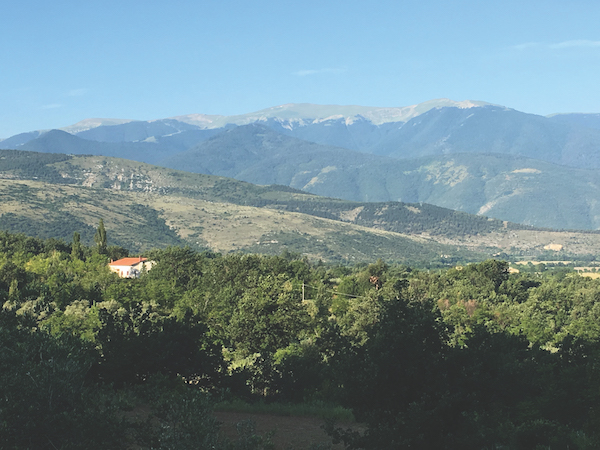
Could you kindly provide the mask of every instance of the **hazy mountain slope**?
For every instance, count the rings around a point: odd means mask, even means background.
[[[100,155],[131,158],[135,160],[141,158],[147,159],[148,153],[157,149],[150,143],[133,143],[125,142],[116,143],[92,141],[80,138],[63,131],[57,130],[51,130],[37,138],[22,145],[19,149],[38,152],[53,153]]]
[[[440,157],[433,157],[407,161],[406,176],[414,176],[414,184],[420,187],[420,200],[446,207],[532,225],[554,228],[587,229],[600,229],[600,223],[600,170],[592,170],[569,168],[531,159],[501,155],[484,155],[459,154]]]
[[[303,189],[313,176],[321,172],[328,164],[340,161],[357,164],[365,161],[370,156],[338,147],[325,146],[283,135],[260,123],[238,127],[223,132],[187,151],[159,162],[162,166],[193,172],[219,175],[259,184],[281,184]]]
[[[568,113],[564,114],[555,114],[547,117],[552,121],[559,123],[566,123],[576,125],[583,127],[596,129],[600,129],[600,114],[576,113]]]
[[[75,134],[98,127],[118,125],[134,121],[126,119],[106,119],[94,118],[92,119],[85,119],[75,124],[61,128],[60,131],[64,131],[70,134]],[[21,133],[0,141],[0,149],[17,149],[22,145],[30,141],[39,137],[50,130],[37,130],[35,131]]]
[[[466,152],[479,153],[498,153],[524,156],[576,167],[600,167],[600,133],[597,114],[571,114],[542,117],[480,102],[455,102],[445,98],[407,107],[395,108],[300,104],[287,104],[251,113],[234,116],[189,115],[168,119],[145,121],[130,121],[119,119],[89,119],[64,129],[84,139],[118,144],[131,143],[158,144],[154,147],[110,147],[92,151],[93,154],[117,155],[154,163],[165,157],[185,150],[228,128],[253,123],[263,124],[282,134],[317,143],[405,159],[424,156]],[[47,142],[49,148],[42,148],[40,142],[23,147],[22,145],[41,136],[41,132],[33,132],[11,137],[0,144],[4,148],[22,148],[43,151],[57,151],[57,146]]]
[[[572,169],[514,157],[493,155],[450,155],[411,160],[400,160],[361,153],[329,146],[324,146],[284,136],[265,126],[255,124],[231,129],[203,142],[193,150],[178,154],[163,163],[169,167],[196,172],[225,176],[259,184],[281,184],[320,195],[356,201],[387,201],[424,202],[458,210],[536,226],[569,229],[599,229],[600,221],[597,200],[600,196],[597,171]],[[32,150],[40,149],[71,154],[98,154],[120,156],[146,161],[170,154],[167,145],[161,153],[161,143],[107,143],[84,140],[60,131],[51,131],[23,146]]]
[[[260,123],[265,125],[281,134],[316,143],[345,148],[358,151],[368,152],[386,138],[389,133],[401,126],[404,122],[393,122],[376,125],[360,115],[350,120],[343,118],[336,118],[299,125],[279,119],[270,119]]]
[[[125,119],[103,119],[97,118],[85,119],[75,124],[60,128],[60,130],[88,139],[109,142],[130,142],[143,140],[153,136],[163,136],[172,132],[165,132],[170,126],[178,131],[187,130],[186,126],[202,130],[219,129],[258,122],[274,121],[284,123],[286,127],[300,127],[310,125],[317,125],[323,121],[340,120],[350,123],[357,120],[364,120],[376,126],[393,122],[404,122],[434,108],[453,106],[461,108],[471,108],[489,104],[478,101],[455,101],[448,99],[437,99],[406,107],[371,107],[348,105],[285,104],[250,113],[229,116],[198,114],[191,114],[162,119],[144,121]],[[37,137],[48,130],[39,130],[17,135],[4,140],[9,142],[3,148],[14,148]],[[326,144],[340,145],[340,143],[325,141]],[[100,127],[104,130],[92,131]]]
[[[77,136],[58,130],[50,130],[39,137],[29,141],[17,148],[21,150],[49,153],[60,153],[80,155],[99,155],[125,158],[148,163],[154,163],[171,155],[183,151],[191,145],[209,137],[212,131],[196,130],[188,130],[189,136],[181,134],[161,137],[141,142],[105,142],[83,139]]]
[[[568,168],[536,160],[502,155],[480,155],[459,154],[394,162],[373,160],[363,165],[329,165],[302,188],[313,193],[363,201],[384,201],[423,202],[473,214],[480,214],[508,221],[543,227],[569,229],[600,229],[600,170],[591,170]]]
[[[387,135],[388,130],[397,128],[399,124],[435,108],[452,107],[468,109],[490,104],[477,101],[465,101],[459,102],[447,99],[437,99],[405,107],[372,107],[345,105],[287,104],[269,108],[255,112],[236,116],[211,116],[197,115],[179,116],[174,119],[196,125],[203,128],[214,128],[235,125],[241,126],[256,123],[266,125],[280,133],[308,141],[360,151],[369,151]]]
[[[600,129],[593,129],[597,115],[559,115],[548,118],[481,103],[438,100],[404,108],[384,108],[299,104],[284,105],[240,116],[182,116],[177,120],[136,121],[100,119],[89,119],[71,127],[76,136],[55,130],[43,133],[35,132],[5,140],[1,144],[34,151],[115,156],[150,163],[164,162],[169,167],[231,177],[259,184],[280,184],[322,195],[357,201],[389,201],[426,202],[467,212],[485,214],[505,220],[546,227],[596,229],[600,227],[597,208],[597,177],[595,172],[572,170],[566,167],[546,166],[517,159],[522,156],[552,163],[589,169],[600,167]],[[227,123],[242,123],[258,121],[249,126],[230,124],[227,129],[217,127]],[[354,149],[375,154],[357,153]],[[403,119],[409,122],[388,122]],[[506,155],[499,158],[491,153]],[[463,152],[474,156],[463,157]]]
[[[33,131],[24,133],[21,133],[0,141],[0,149],[15,149],[19,147],[25,143],[37,138],[47,132],[47,130],[41,130],[37,131]]]
[[[251,125],[233,129],[212,138],[193,149],[162,162],[164,166],[196,172],[227,176],[259,184],[282,184],[320,195],[358,201],[387,201],[424,202],[474,214],[481,214],[514,222],[546,227],[577,229],[600,229],[600,212],[597,200],[600,196],[600,171],[570,168],[512,155],[484,154],[460,154],[400,160],[355,152],[315,144],[280,135],[264,126]]]
[[[171,119],[164,119],[152,121],[134,121],[122,124],[102,126],[76,133],[75,136],[88,140],[103,142],[121,143],[128,142],[155,144],[155,147],[148,147],[148,152],[137,159],[143,162],[153,162],[162,154],[170,155],[187,150],[201,142],[223,131],[223,129],[203,129],[193,125]]]
[[[386,140],[382,142],[373,149],[374,153],[399,158],[411,158],[423,156],[465,152],[476,153],[498,153],[522,156],[575,167],[600,167],[600,130],[588,129],[554,121],[544,117],[493,106],[468,109],[446,108],[431,110],[411,120],[387,136]]]
[[[108,126],[106,125],[75,133],[79,137],[84,139],[105,142],[126,142],[143,141],[149,138],[177,134],[186,131],[200,129],[196,126],[170,119],[162,119],[164,120],[146,121],[134,121],[123,124],[112,125]]]

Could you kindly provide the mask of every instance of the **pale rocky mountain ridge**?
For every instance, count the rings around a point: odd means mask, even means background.
[[[300,125],[322,122],[327,120],[346,119],[350,123],[359,116],[364,118],[376,125],[393,122],[405,122],[433,108],[448,107],[468,108],[489,105],[485,102],[468,100],[462,101],[455,101],[448,99],[436,99],[414,105],[402,107],[375,107],[351,105],[322,105],[303,103],[293,103],[276,106],[246,114],[229,116],[213,116],[196,114],[172,117],[173,119],[199,126],[209,128],[217,128],[229,124],[244,125],[256,122],[264,122],[270,119],[276,119]]]
[[[446,99],[436,99],[413,105],[401,107],[375,107],[351,105],[323,105],[304,103],[291,103],[268,108],[254,112],[238,115],[231,115],[189,114],[160,119],[141,120],[129,119],[101,118],[89,118],[58,129],[74,135],[78,135],[102,127],[112,127],[131,123],[150,124],[157,122],[168,122],[177,121],[196,127],[200,130],[214,130],[231,126],[238,126],[256,123],[278,122],[282,128],[290,130],[321,123],[341,121],[349,126],[358,121],[365,121],[375,126],[396,123],[404,123],[433,109],[448,107],[454,107],[462,109],[492,105],[486,102],[469,100],[457,101]],[[44,129],[22,133],[2,140],[2,148],[20,148],[23,144],[52,130]],[[153,143],[152,134],[139,141],[149,138]],[[164,135],[154,135],[155,139]],[[86,139],[90,137],[81,135]]]
[[[322,121],[343,118],[351,122],[361,116],[376,125],[393,122],[405,122],[434,108],[449,107],[468,108],[492,105],[486,102],[469,100],[457,101],[446,99],[436,99],[413,105],[401,107],[375,107],[351,105],[323,105],[304,103],[292,103],[276,106],[245,114],[237,115],[228,115],[190,114],[171,117],[167,118],[193,125],[203,129],[221,128],[229,124],[238,125],[244,125],[256,122],[263,122],[269,119],[278,119],[299,125],[317,123]],[[107,126],[118,125],[136,121],[132,119],[90,118],[59,129],[74,134],[101,126]],[[163,119],[153,119],[146,122],[151,122]]]
[[[101,126],[106,126],[119,125],[131,122],[135,120],[127,119],[98,118],[88,118],[90,119],[85,119],[72,125],[65,127],[59,129],[65,131],[71,134],[74,134],[92,129]]]

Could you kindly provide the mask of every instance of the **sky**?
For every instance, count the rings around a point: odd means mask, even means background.
[[[530,113],[600,112],[600,3],[596,0],[514,0],[492,1],[474,0],[368,1],[349,0],[289,1],[115,0],[5,1],[0,8],[0,139],[22,132],[68,126],[86,118],[157,119],[193,113],[230,115],[247,113],[286,103],[305,103],[374,106],[407,106],[438,98],[486,101]]]

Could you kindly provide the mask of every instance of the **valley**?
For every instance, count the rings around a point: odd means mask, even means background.
[[[0,450],[397,450],[600,450],[600,71],[599,2],[279,2],[12,2],[3,5],[0,111]]]

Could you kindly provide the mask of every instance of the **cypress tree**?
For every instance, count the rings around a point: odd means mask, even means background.
[[[94,239],[97,245],[97,249],[99,254],[107,254],[107,240],[105,227],[102,219],[100,219],[98,227],[94,237]]]
[[[74,232],[73,237],[73,242],[71,248],[71,255],[73,260],[81,260],[83,255],[83,253],[80,240],[80,233],[78,232]]]

